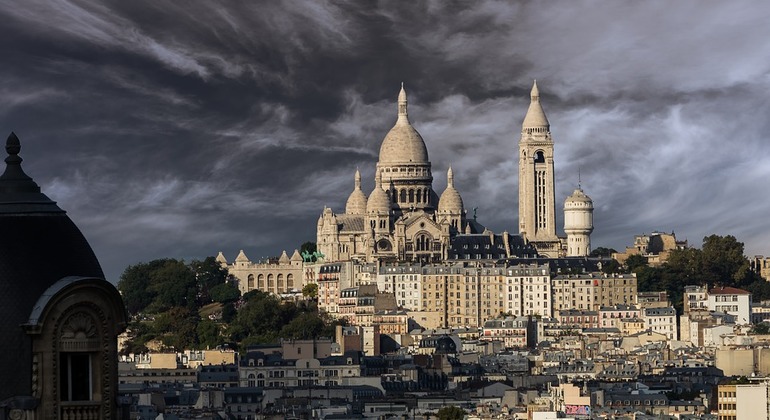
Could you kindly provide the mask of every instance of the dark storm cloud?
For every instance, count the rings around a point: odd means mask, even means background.
[[[279,254],[315,237],[315,221],[325,205],[342,212],[357,167],[361,169],[365,192],[370,192],[380,142],[395,120],[395,100],[400,82],[405,82],[410,100],[410,118],[425,139],[433,165],[436,191],[441,194],[450,164],[468,210],[478,206],[478,219],[496,231],[514,231],[517,214],[517,166],[515,149],[533,78],[537,78],[556,144],[557,208],[577,184],[577,177],[596,203],[594,244],[622,248],[638,233],[670,229],[697,245],[707,233],[733,234],[747,243],[747,253],[768,253],[768,178],[770,174],[768,88],[770,84],[770,8],[747,2],[473,2],[257,2],[83,1],[28,0],[0,4],[6,34],[0,40],[5,65],[0,66],[0,125],[21,135],[26,169],[69,213],[90,240],[112,281],[126,265],[159,257],[201,258],[223,250],[230,259],[242,247],[252,259]]]

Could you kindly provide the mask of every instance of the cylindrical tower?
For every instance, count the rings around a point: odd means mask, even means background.
[[[581,188],[577,188],[565,201],[564,208],[564,219],[565,221],[564,230],[567,236],[567,256],[587,256],[591,253],[590,240],[590,235],[593,230],[593,203],[590,197],[585,194]]]

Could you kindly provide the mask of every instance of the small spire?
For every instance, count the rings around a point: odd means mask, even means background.
[[[408,122],[407,105],[407,96],[405,91],[403,81],[401,84],[401,89],[398,96],[398,121],[403,122]]]
[[[447,184],[448,188],[454,188],[453,181],[453,172],[451,166],[450,166],[447,172]]]
[[[361,189],[361,177],[359,169],[357,167],[354,178],[355,182],[355,188],[357,189]]]
[[[533,86],[531,90],[531,97],[532,101],[539,101],[539,90],[538,88],[536,79],[534,79]]]

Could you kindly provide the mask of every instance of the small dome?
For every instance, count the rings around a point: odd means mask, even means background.
[[[579,189],[574,190],[573,194],[568,197],[565,201],[565,206],[572,204],[584,204],[580,207],[587,208],[593,208],[593,203],[590,197],[585,194],[581,188],[577,188]]]
[[[426,146],[421,136],[409,121],[407,111],[407,101],[405,91],[402,84],[398,102],[398,118],[396,123],[392,129],[387,134],[382,142],[378,161],[382,164],[415,163],[428,163],[428,155]]]
[[[346,203],[346,213],[354,215],[362,215],[366,213],[367,207],[367,199],[361,188],[361,179],[360,172],[356,169],[355,180],[355,186]]]
[[[453,173],[451,167],[449,167],[447,175],[447,187],[440,197],[438,208],[439,212],[461,213],[463,209],[463,201],[458,191],[454,188],[453,181]]]
[[[436,341],[436,345],[435,347],[436,353],[443,354],[452,354],[457,353],[457,345],[451,337],[445,335],[440,337]]]
[[[389,213],[391,205],[390,199],[387,194],[382,188],[380,173],[378,171],[375,188],[369,196],[366,209],[367,213]]]

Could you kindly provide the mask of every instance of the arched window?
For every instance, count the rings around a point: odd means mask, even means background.
[[[431,251],[431,244],[432,240],[430,236],[426,234],[419,234],[415,239],[415,247],[417,251]]]
[[[253,274],[249,274],[247,278],[247,291],[253,290],[254,286],[254,276]]]
[[[407,201],[407,191],[404,189],[403,188],[400,192],[400,198],[399,202],[403,203]]]
[[[416,200],[418,203],[422,203],[422,190],[420,189],[419,188],[416,192]]]
[[[412,189],[410,189],[409,192],[409,203],[414,203],[415,199],[415,191]]]
[[[287,274],[286,281],[286,286],[288,290],[290,290],[294,288],[294,285],[293,274]]]
[[[544,153],[542,150],[538,150],[535,154],[534,161],[536,163],[545,163],[545,160]]]
[[[267,290],[269,291],[273,291],[275,286],[274,282],[274,278],[273,274],[268,274],[267,279]]]
[[[248,385],[249,387],[253,387],[256,386],[255,375],[253,374],[249,374],[248,377]]]
[[[284,290],[284,278],[283,274],[278,274],[277,277],[277,291],[279,292],[283,292]]]
[[[264,275],[263,274],[259,274],[257,278],[257,284],[258,290],[260,290],[264,291],[265,287],[264,279]]]

